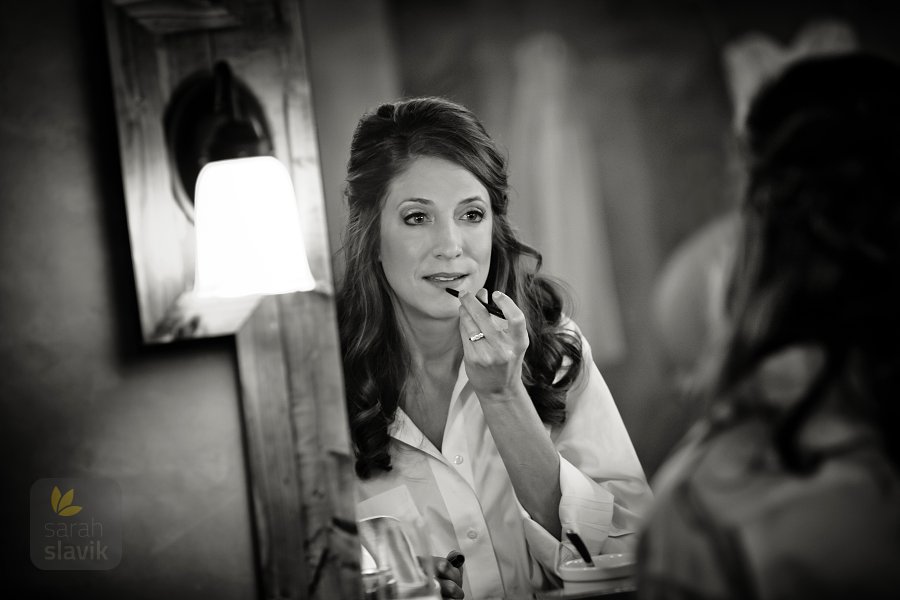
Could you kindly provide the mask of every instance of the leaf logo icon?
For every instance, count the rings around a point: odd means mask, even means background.
[[[54,486],[51,495],[51,506],[56,514],[67,517],[76,515],[82,510],[82,506],[72,505],[74,498],[74,489],[70,489],[63,495],[57,486]]]

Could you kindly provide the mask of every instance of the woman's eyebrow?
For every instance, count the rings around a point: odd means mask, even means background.
[[[427,206],[433,206],[435,202],[427,198],[416,197],[412,197],[401,200],[398,206],[402,206],[408,203],[419,204]],[[463,205],[478,202],[487,202],[485,199],[479,196],[473,196],[459,201],[457,205]]]
[[[429,206],[433,206],[434,202],[426,198],[414,197],[403,199],[397,206],[402,206],[408,203],[419,204]]]

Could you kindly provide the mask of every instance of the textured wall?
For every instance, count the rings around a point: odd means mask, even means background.
[[[0,24],[0,178],[0,361],[4,372],[0,385],[1,513],[6,521],[0,564],[5,589],[24,587],[28,597],[169,598],[195,597],[251,598],[257,593],[232,341],[221,339],[156,348],[143,347],[140,341],[102,17],[99,2],[39,1],[9,5]],[[49,477],[102,477],[112,478],[121,487],[124,555],[118,567],[108,571],[39,571],[30,564],[28,549],[28,493],[33,480]]]
[[[383,2],[367,0],[306,0],[303,4],[307,25],[306,32],[314,108],[316,117],[330,243],[333,252],[338,252],[346,219],[345,202],[343,192],[351,138],[359,117],[382,102],[392,100],[400,93],[396,57]],[[338,260],[333,264],[336,278],[342,273],[342,262]]]

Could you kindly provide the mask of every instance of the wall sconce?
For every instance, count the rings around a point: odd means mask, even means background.
[[[204,166],[197,179],[195,200],[197,253],[194,293],[200,297],[216,297],[225,298],[312,290],[315,286],[306,255],[298,210],[293,202],[294,192],[289,175],[282,163],[269,155],[210,162]]]
[[[273,148],[264,114],[258,101],[247,86],[236,80],[227,61],[218,61],[211,74],[201,73],[186,80],[172,97],[164,117],[169,163],[174,169],[173,192],[188,217],[193,221],[196,233],[196,263],[193,295],[199,300],[210,298],[234,298],[312,290],[316,286],[308,263],[294,190],[289,173],[282,163],[272,156]]]

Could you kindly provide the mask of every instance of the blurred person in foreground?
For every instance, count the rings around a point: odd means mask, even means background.
[[[609,390],[593,361],[588,342],[565,311],[561,288],[539,272],[542,255],[519,240],[507,216],[508,196],[506,160],[476,117],[465,107],[441,98],[415,98],[382,105],[361,118],[352,140],[347,180],[348,224],[342,249],[347,266],[337,299],[350,424],[359,479],[357,517],[392,516],[405,523],[422,518],[432,551],[441,558],[455,550],[466,556],[463,572],[439,558],[436,567],[445,598],[532,598],[533,591],[559,585],[557,565],[568,549],[561,540],[568,528],[578,533],[594,554],[634,549],[639,523],[651,497],[643,471]],[[487,301],[501,309],[504,319],[488,313]]]
[[[639,544],[639,596],[646,599],[693,598],[894,598],[900,591],[900,277],[900,66],[886,59],[858,53],[806,60],[793,66],[763,88],[751,106],[745,127],[749,180],[743,208],[742,236],[728,294],[728,332],[709,371],[709,416],[692,429],[653,480],[657,500]]]

